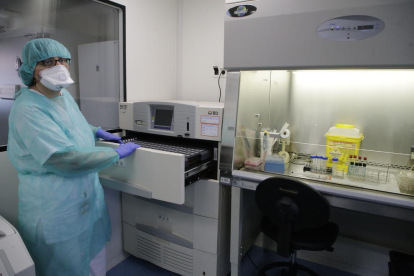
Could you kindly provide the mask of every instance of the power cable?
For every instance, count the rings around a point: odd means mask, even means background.
[[[221,91],[220,82],[220,78],[222,74],[223,70],[222,70],[219,75],[218,81],[219,91],[220,89],[219,103],[221,100]]]

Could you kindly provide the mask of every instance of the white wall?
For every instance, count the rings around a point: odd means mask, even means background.
[[[177,99],[177,77],[176,73],[177,67],[178,5],[179,0],[153,0],[149,1],[137,0],[116,0],[115,2],[125,6],[126,8],[126,56],[127,100],[131,101]],[[112,236],[111,240],[107,245],[107,271],[116,265],[129,255],[123,251],[122,234],[121,201],[121,193],[110,189],[105,189],[105,198],[111,220]]]
[[[218,78],[213,78],[213,66],[223,66],[224,41],[224,23],[225,7],[224,0],[154,0],[150,1],[136,0],[117,0],[113,1],[126,7],[126,25],[127,33],[126,37],[127,75],[127,101],[170,99],[208,101],[218,101],[219,97]],[[225,78],[221,78],[222,101],[224,100],[225,88]]]
[[[149,1],[139,0],[116,0],[115,2],[125,6],[126,10],[126,43],[127,101],[155,100],[168,99],[177,99],[177,94],[176,90],[177,38],[178,27],[177,26],[178,0],[153,0]]]
[[[224,43],[224,27],[225,5],[224,0],[183,0],[181,13],[182,23],[182,43],[179,49],[178,56],[182,56],[181,64],[179,64],[178,72],[181,73],[177,76],[178,84],[178,99],[185,100],[210,101],[215,102],[219,100],[219,95],[218,78],[213,78],[213,66],[223,67]],[[226,78],[221,78],[220,82],[222,93],[221,101],[224,102],[225,82]]]

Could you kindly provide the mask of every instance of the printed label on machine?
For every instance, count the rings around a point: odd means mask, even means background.
[[[202,136],[206,136],[217,137],[218,135],[218,125],[208,124],[201,124],[201,134]]]
[[[231,183],[230,178],[221,177],[220,181],[223,183],[230,184]]]
[[[209,124],[213,124],[218,125],[220,121],[220,117],[218,116],[201,116],[201,123]]]

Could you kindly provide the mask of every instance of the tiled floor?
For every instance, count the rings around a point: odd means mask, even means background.
[[[130,256],[107,273],[107,276],[133,276],[138,275],[153,276],[157,275],[170,276],[178,275],[143,260]],[[280,261],[286,261],[286,259],[282,258],[272,251],[268,251],[265,253],[263,249],[258,247],[253,246],[249,251],[247,256],[243,258],[241,266],[242,276],[253,276],[257,275],[258,270],[253,264],[260,268],[271,262]],[[356,275],[325,266],[299,259],[298,263],[303,265],[313,270],[321,276],[356,276]],[[280,270],[275,269],[266,274],[269,276],[274,275],[278,275]],[[306,273],[300,274],[298,275],[307,275]]]

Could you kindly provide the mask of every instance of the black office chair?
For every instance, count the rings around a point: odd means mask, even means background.
[[[265,276],[266,271],[276,267],[281,267],[285,266],[289,267],[289,272],[282,270],[282,275],[296,276],[298,270],[302,270],[313,276],[319,275],[312,270],[296,263],[296,250],[320,251],[325,250],[332,252],[332,247],[338,235],[338,226],[332,222],[328,222],[330,211],[330,206],[327,200],[316,190],[310,186],[300,181],[284,177],[272,177],[261,182],[256,189],[255,198],[256,203],[264,216],[261,225],[261,229],[264,234],[273,240],[277,242],[277,254],[287,258],[291,256],[291,262],[278,262],[267,265],[260,270],[258,276]]]

